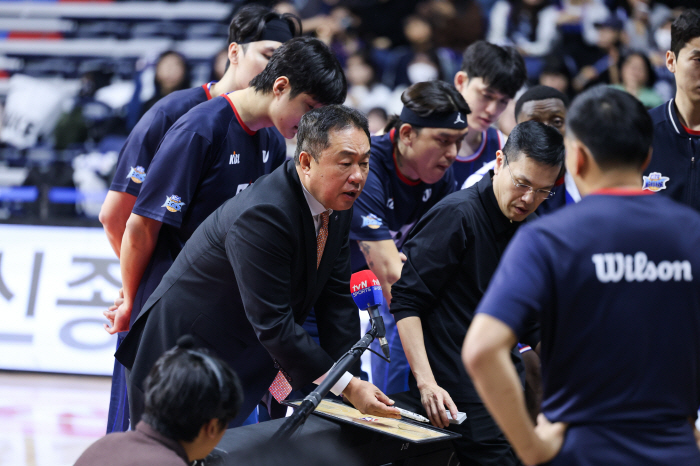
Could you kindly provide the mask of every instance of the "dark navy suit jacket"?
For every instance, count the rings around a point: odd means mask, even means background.
[[[350,274],[349,233],[352,211],[334,211],[329,218],[329,234],[320,266],[316,267],[316,236],[313,220],[293,161],[288,161],[269,175],[262,177],[250,187],[225,203],[207,218],[194,233],[145,305],[144,309],[116,353],[117,358],[129,371],[129,391],[132,423],[138,422],[142,413],[143,382],[158,357],[175,345],[178,337],[191,333],[199,346],[208,348],[228,363],[238,374],[244,389],[245,401],[235,425],[243,421],[265,393],[280,368],[287,374],[293,388],[298,390],[328,371],[334,362],[358,340],[360,335],[359,313],[350,295],[349,284]],[[315,343],[301,326],[313,307],[316,313],[321,347]]]

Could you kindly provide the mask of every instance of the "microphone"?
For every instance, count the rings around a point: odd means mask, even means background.
[[[370,270],[364,270],[351,275],[350,287],[353,299],[358,307],[369,312],[371,324],[376,333],[384,354],[389,361],[390,357],[388,343],[385,337],[385,328],[383,319],[378,310],[383,300],[381,285],[375,274]]]

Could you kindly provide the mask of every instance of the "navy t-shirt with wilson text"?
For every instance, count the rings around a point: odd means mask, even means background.
[[[589,195],[580,202],[546,216],[520,229],[509,245],[477,311],[496,317],[519,334],[529,313],[538,314],[541,325],[543,398],[542,411],[549,420],[568,422],[593,434],[600,424],[620,431],[619,446],[608,448],[627,460],[614,464],[700,464],[700,454],[693,440],[688,419],[694,419],[700,402],[700,215],[688,207],[647,191],[610,189]],[[631,425],[658,432],[658,440],[679,428],[683,431],[674,448],[667,442],[648,443],[624,433]],[[597,451],[576,451],[576,444],[571,444],[573,454],[592,459],[570,464],[606,464]]]

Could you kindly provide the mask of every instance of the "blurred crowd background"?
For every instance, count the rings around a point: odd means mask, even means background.
[[[171,92],[217,80],[225,70],[229,18],[247,1],[69,1],[0,1],[0,223],[100,226],[97,217],[112,176],[119,151],[133,125],[156,101]],[[373,133],[382,128],[389,114],[401,112],[400,92],[413,83],[436,79],[451,82],[460,67],[463,49],[480,38],[497,44],[515,46],[525,59],[529,85],[540,83],[557,88],[572,97],[590,86],[603,83],[625,89],[651,108],[671,98],[675,93],[673,75],[665,68],[665,53],[670,47],[670,24],[681,11],[698,0],[296,0],[258,2],[302,17],[304,32],[322,39],[335,51],[345,69],[350,85],[346,103],[368,114]],[[512,110],[505,112],[497,125],[507,134],[514,124]]]

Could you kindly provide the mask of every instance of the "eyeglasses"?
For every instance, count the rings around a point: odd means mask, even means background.
[[[517,183],[512,174],[508,161],[506,154],[503,152],[504,157],[506,165],[508,168],[511,179],[513,184],[518,190],[522,191],[522,195],[524,195],[532,192],[535,197],[544,200],[551,198],[556,193],[553,191],[541,189],[535,189],[531,186],[526,184]]]

